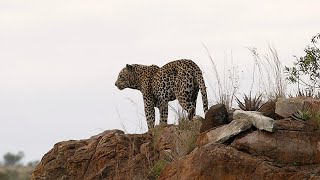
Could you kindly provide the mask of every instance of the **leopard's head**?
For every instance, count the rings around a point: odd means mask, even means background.
[[[120,72],[118,76],[118,78],[116,82],[115,81],[115,86],[117,86],[119,90],[124,90],[122,89],[129,88],[136,89],[138,88],[138,84],[137,80],[135,76],[134,69],[133,65],[131,65],[127,64]]]

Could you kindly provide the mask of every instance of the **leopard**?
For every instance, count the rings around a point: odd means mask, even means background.
[[[206,87],[201,69],[199,67],[196,63],[189,59],[178,59],[170,62],[161,67],[154,65],[128,64],[121,70],[115,83],[115,86],[120,90],[126,89],[126,88],[138,90],[142,93],[145,113],[146,118],[149,130],[155,127],[155,108],[159,108],[160,120],[160,124],[167,124],[168,114],[168,103],[177,99],[182,108],[188,113],[187,117],[190,121],[195,116],[196,102],[199,90],[200,90],[202,96],[203,108],[205,114],[208,110],[208,103]]]

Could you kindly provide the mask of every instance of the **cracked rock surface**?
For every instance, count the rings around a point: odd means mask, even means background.
[[[33,172],[32,179],[36,180],[41,179],[51,180],[62,179],[101,179],[107,177],[111,177],[115,178],[119,177],[135,177],[137,180],[140,177],[145,177],[145,171],[141,171],[142,167],[147,164],[147,161],[153,161],[146,158],[149,156],[140,156],[140,148],[143,143],[150,141],[150,136],[146,134],[125,135],[123,131],[117,130],[108,130],[96,136],[83,140],[76,141],[74,140],[66,141],[55,144],[53,148],[46,154],[44,156],[39,164]],[[150,156],[156,157],[150,154]]]
[[[54,145],[52,149],[44,155],[41,161],[35,169],[32,175],[32,180],[88,180],[111,179],[154,179],[159,175],[151,173],[156,166],[160,159],[169,159],[170,160],[180,158],[190,152],[190,147],[184,146],[184,142],[188,142],[193,132],[186,129],[182,130],[173,125],[166,125],[168,126],[158,127],[144,134],[126,134],[122,131],[118,130],[107,130],[100,134],[84,140],[72,140],[60,142]]]

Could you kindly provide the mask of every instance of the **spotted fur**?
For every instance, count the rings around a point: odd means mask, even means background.
[[[128,65],[122,69],[115,84],[120,90],[127,88],[136,89],[142,92],[144,102],[145,112],[149,129],[154,127],[155,119],[155,112],[154,107],[158,107],[160,114],[160,123],[167,123],[168,113],[168,102],[177,99],[184,110],[188,111],[188,119],[191,120],[195,114],[197,96],[200,89],[202,95],[203,107],[206,114],[208,108],[208,104],[206,88],[200,68],[191,60],[181,59],[169,63],[160,68],[158,66],[154,65],[149,66],[136,64]]]

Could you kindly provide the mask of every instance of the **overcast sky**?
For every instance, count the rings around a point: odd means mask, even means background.
[[[193,59],[205,72],[206,81],[206,68],[210,66],[210,61],[202,43],[207,46],[218,68],[225,68],[225,60],[233,58],[233,66],[239,66],[239,71],[248,71],[252,66],[252,57],[247,47],[256,47],[264,53],[269,43],[276,48],[283,64],[292,64],[294,55],[301,55],[303,49],[320,29],[320,0],[271,0],[267,1],[247,0],[200,0],[196,1],[186,0],[89,0],[0,0],[0,157],[6,152],[24,151],[26,155],[25,161],[38,160],[58,142],[64,140],[88,138],[108,129],[125,129],[131,133],[144,132],[146,127],[141,94],[133,90],[119,91],[114,85],[118,72],[127,64],[156,64],[161,66],[170,61],[182,58]],[[241,86],[246,86],[245,77],[240,75]],[[208,97],[213,97],[211,91]]]

